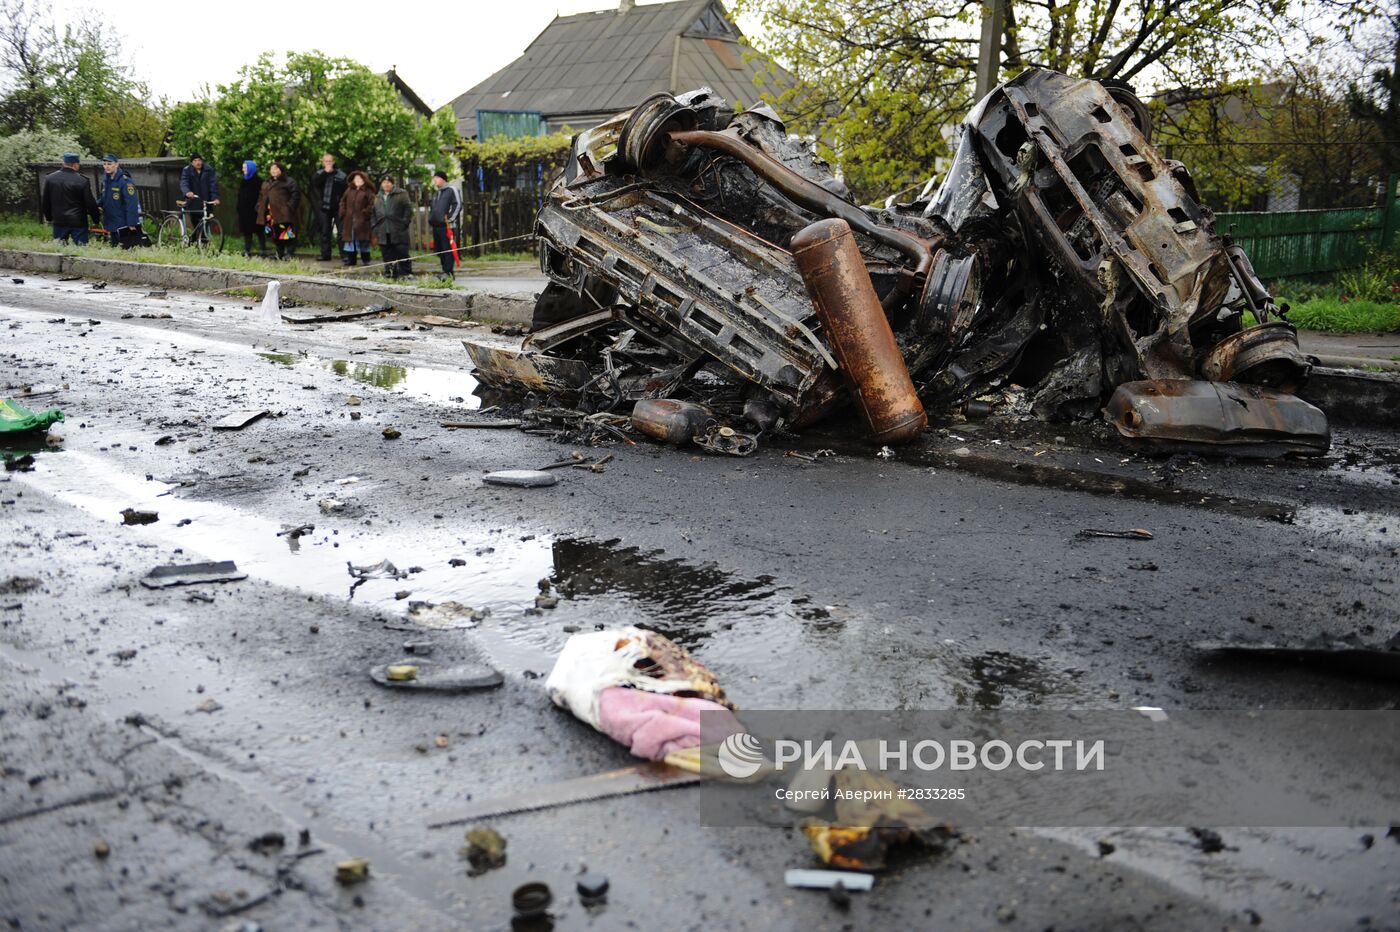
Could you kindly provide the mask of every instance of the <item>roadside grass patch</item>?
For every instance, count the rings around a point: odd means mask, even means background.
[[[259,257],[244,257],[239,249],[242,240],[230,234],[224,252],[217,254],[205,254],[194,250],[155,246],[124,250],[111,246],[95,234],[86,246],[61,243],[52,239],[50,226],[41,221],[11,214],[0,214],[0,248],[78,256],[88,256],[163,265],[179,265],[279,275],[326,277],[330,272],[319,265],[299,259],[280,261]],[[489,272],[497,263],[533,262],[533,253],[510,253],[490,252],[479,256],[462,256],[461,269]],[[415,287],[446,290],[457,287],[452,283],[425,276],[421,281],[396,282],[378,275],[373,278],[336,274],[329,277],[363,281],[369,280],[390,284],[409,284]]]
[[[1291,306],[1286,319],[1301,329],[1329,332],[1400,332],[1400,305],[1363,300],[1345,300],[1338,298],[1315,298]]]

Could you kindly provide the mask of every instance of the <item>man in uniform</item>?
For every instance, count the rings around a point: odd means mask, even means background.
[[[66,242],[71,240],[75,245],[86,245],[89,235],[88,217],[94,225],[100,221],[100,212],[89,183],[80,171],[80,157],[74,153],[67,153],[62,158],[64,167],[46,177],[41,198],[41,213],[44,219],[50,222],[54,239]]]
[[[129,249],[142,242],[141,220],[141,210],[135,182],[129,172],[122,168],[116,155],[109,153],[102,156],[103,168],[105,175],[101,203],[104,224],[113,246]]]

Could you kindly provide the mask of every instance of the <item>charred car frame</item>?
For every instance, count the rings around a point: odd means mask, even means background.
[[[1184,165],[1163,158],[1151,144],[1147,110],[1129,89],[1032,69],[994,90],[958,126],[950,171],[913,203],[860,207],[805,140],[793,137],[766,105],[736,114],[708,89],[653,98],[577,136],[566,168],[536,220],[542,265],[551,282],[536,307],[533,332],[519,353],[468,344],[483,383],[570,395],[581,410],[621,412],[640,399],[665,397],[701,403],[720,419],[745,420],[757,431],[803,428],[849,401],[859,410],[872,442],[911,441],[927,424],[926,410],[950,411],[998,387],[1021,386],[1034,414],[1049,421],[1106,416],[1128,443],[1269,455],[1322,453],[1330,443],[1326,417],[1294,395],[1311,366],[1243,251],[1219,234]]]

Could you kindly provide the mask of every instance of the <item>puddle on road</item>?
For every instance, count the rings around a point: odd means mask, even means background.
[[[1014,707],[1038,706],[1046,695],[1063,695],[1066,691],[1054,675],[1045,670],[1037,661],[1001,651],[989,651],[970,658],[968,665],[970,685],[955,685],[954,692],[959,707],[968,705],[981,709],[997,709],[1007,705]]]
[[[453,403],[472,408],[480,408],[481,402],[475,393],[479,383],[468,370],[447,370],[326,358],[295,353],[258,352],[255,354],[273,364],[287,367],[310,366],[365,385],[404,395],[442,403]]]
[[[512,528],[485,528],[465,534],[458,528],[432,527],[403,532],[344,524],[342,519],[307,522],[320,525],[291,545],[279,532],[288,526],[215,501],[181,497],[177,486],[125,473],[103,457],[72,450],[40,460],[33,472],[17,474],[18,480],[116,524],[124,507],[158,511],[160,521],[130,531],[184,549],[174,560],[231,559],[251,577],[377,609],[392,627],[413,628],[409,607],[415,602],[454,602],[490,612],[471,633],[496,666],[509,673],[546,672],[571,632],[636,623],[662,632],[691,649],[704,646],[707,662],[743,669],[771,667],[774,638],[800,631],[802,644],[790,645],[791,657],[803,654],[826,655],[845,627],[809,623],[814,609],[767,577],[743,578],[713,566],[697,565],[620,543],[524,533]],[[353,591],[347,564],[367,566],[388,558],[406,577],[367,580]],[[563,597],[556,609],[534,609],[539,581],[546,580]],[[370,481],[324,489],[348,500],[372,495],[377,483]]]

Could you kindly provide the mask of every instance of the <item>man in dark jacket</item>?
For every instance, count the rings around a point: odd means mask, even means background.
[[[432,199],[429,215],[429,223],[433,238],[433,249],[440,261],[443,277],[449,281],[454,278],[456,259],[452,252],[448,232],[450,227],[455,227],[461,208],[460,199],[456,191],[448,182],[445,172],[437,170],[433,176],[433,183],[436,189]]]
[[[206,165],[201,156],[197,154],[191,156],[189,164],[183,168],[180,180],[180,188],[185,201],[184,207],[187,229],[198,230],[203,220],[206,209],[220,204],[218,183],[214,169]]]
[[[136,185],[131,175],[122,167],[116,155],[109,153],[102,157],[104,177],[102,194],[100,200],[104,227],[108,232],[112,245],[127,249],[140,244],[142,240],[142,213]]]
[[[371,227],[381,246],[383,262],[387,265],[391,277],[396,278],[411,274],[411,261],[408,256],[410,227],[412,222],[413,206],[407,193],[396,187],[394,178],[387,174],[380,179],[380,194],[375,197],[371,220]]]
[[[345,173],[337,169],[335,157],[327,152],[321,157],[322,167],[315,175],[312,184],[312,204],[317,216],[317,227],[321,250],[321,261],[329,261],[332,257],[332,247],[336,237],[333,229],[339,213],[339,203],[346,189],[347,177]]]
[[[41,198],[41,212],[44,219],[52,224],[53,239],[63,241],[71,241],[76,245],[86,245],[89,234],[88,218],[94,225],[100,222],[100,212],[88,181],[79,171],[80,161],[78,154],[68,153],[63,156],[63,167],[46,177]]]

